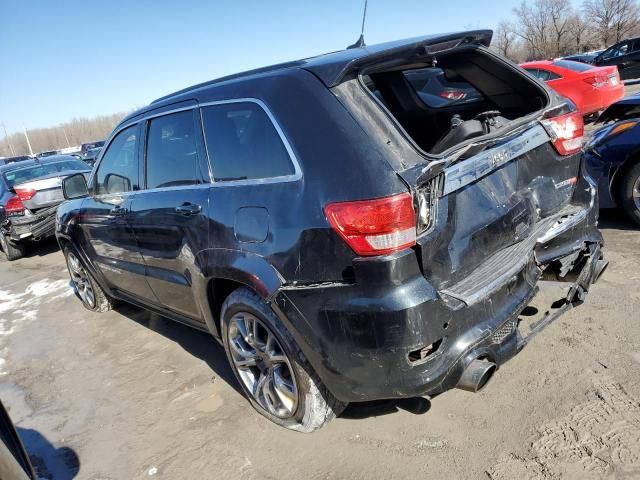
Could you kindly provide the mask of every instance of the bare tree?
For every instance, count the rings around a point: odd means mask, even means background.
[[[577,53],[590,50],[597,47],[598,42],[595,37],[591,25],[583,19],[584,18],[577,13],[570,17],[568,25],[568,34],[573,51]]]
[[[33,129],[28,131],[29,138],[34,152],[57,150],[68,146],[68,144],[75,145],[103,139],[111,132],[114,127],[126,114],[121,113],[99,116],[92,118],[76,118],[63,124],[52,127]],[[0,142],[0,156],[12,156],[10,145],[13,149],[15,155],[23,155],[28,154],[28,149],[23,132],[19,132],[10,135]]]
[[[585,20],[594,30],[600,43],[600,46],[605,47],[624,39],[630,35],[637,32],[640,28],[640,6],[637,0],[586,0],[583,4],[583,9]]]
[[[514,27],[511,23],[502,20],[494,32],[492,43],[492,47],[502,55],[508,58],[512,58],[512,50],[517,41],[517,36]]]
[[[534,0],[530,3],[524,2],[513,10],[517,20],[516,31],[518,36],[524,41],[528,51],[528,58],[547,58],[565,55],[572,46],[570,23],[571,19],[574,15],[570,0]]]

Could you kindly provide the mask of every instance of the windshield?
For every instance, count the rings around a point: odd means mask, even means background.
[[[65,160],[67,161],[54,162],[32,165],[25,167],[20,167],[4,172],[4,176],[9,189],[15,185],[30,181],[42,177],[65,171],[76,170],[89,170],[89,166],[83,162],[78,160]]]

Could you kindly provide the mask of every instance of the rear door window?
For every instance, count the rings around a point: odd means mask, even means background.
[[[279,133],[264,109],[255,102],[233,102],[202,107],[202,119],[207,150],[212,166],[215,181],[237,181],[287,177],[296,173],[291,157]]]
[[[113,140],[109,145],[101,160],[96,173],[94,190],[97,195],[121,193],[133,190],[138,184],[138,164],[136,158],[137,135],[138,125],[133,125],[121,131]]]
[[[198,167],[197,142],[195,135],[195,123],[192,109],[151,119],[148,128],[146,152],[146,187],[149,189],[189,185],[201,183]]]

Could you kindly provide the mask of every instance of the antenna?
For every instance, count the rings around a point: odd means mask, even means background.
[[[347,47],[347,49],[361,48],[366,46],[364,40],[364,32],[366,17],[367,6],[368,0],[365,0],[364,4],[364,8],[362,20],[361,33],[359,39],[353,44]]]

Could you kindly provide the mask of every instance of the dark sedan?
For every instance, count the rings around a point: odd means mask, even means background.
[[[39,159],[27,160],[0,166],[0,249],[9,260],[16,260],[24,255],[27,244],[53,235],[56,209],[58,205],[64,200],[61,188],[61,180],[69,175],[77,173],[89,174],[90,166],[70,156],[57,155]]]
[[[600,208],[621,208],[634,220],[640,225],[640,94],[619,101],[605,110],[595,124],[602,126],[593,135],[585,148],[585,159],[587,167],[591,174],[597,181],[599,188]]]

